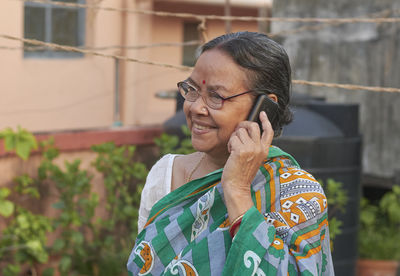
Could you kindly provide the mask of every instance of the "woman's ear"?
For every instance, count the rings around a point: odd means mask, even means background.
[[[274,94],[268,94],[267,96],[272,100],[277,103],[278,103],[278,97]]]

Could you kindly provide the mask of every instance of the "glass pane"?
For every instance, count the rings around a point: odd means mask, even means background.
[[[73,9],[52,8],[52,42],[58,44],[73,46],[78,46],[78,30],[79,32],[78,25],[78,10]]]
[[[195,23],[187,22],[185,23],[184,24],[184,42],[198,40],[199,38],[198,30],[197,29],[198,23]],[[183,47],[183,65],[190,66],[194,66],[195,62],[195,55],[198,45],[189,45]]]
[[[45,8],[37,7],[25,7],[24,10],[24,37],[30,39],[34,39],[42,41],[45,41]],[[23,47],[35,47],[31,44],[25,43]]]

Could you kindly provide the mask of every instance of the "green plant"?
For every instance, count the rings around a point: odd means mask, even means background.
[[[15,178],[16,185],[11,189],[4,187],[0,188],[0,214],[6,221],[7,226],[2,232],[0,239],[0,262],[6,265],[1,267],[2,275],[8,276],[17,275],[22,272],[22,265],[27,263],[30,267],[36,263],[45,263],[48,259],[48,253],[45,246],[47,240],[46,235],[52,228],[50,219],[39,214],[36,214],[23,207],[22,203],[30,198],[40,199],[40,195],[36,186],[26,174]],[[24,129],[18,128],[18,132],[14,132],[9,128],[0,133],[0,139],[4,139],[6,150],[15,150],[17,155],[23,159],[27,159],[32,149],[37,148],[37,143],[35,137]],[[15,199],[15,201],[7,198],[12,195]]]
[[[103,175],[104,185],[106,194],[101,206],[105,209],[102,216],[95,216],[95,211],[99,204],[99,196],[91,190],[91,185],[92,176],[86,171],[79,168],[81,161],[65,162],[65,172],[53,163],[54,158],[59,154],[50,146],[44,154],[45,158],[39,168],[41,181],[49,180],[54,183],[59,194],[59,201],[52,206],[61,211],[60,215],[54,220],[55,226],[61,233],[51,248],[52,254],[60,256],[59,270],[62,275],[121,275],[125,270],[126,256],[128,256],[131,245],[135,239],[137,232],[138,207],[140,199],[140,193],[148,170],[142,163],[133,161],[135,146],[124,146],[118,147],[112,143],[106,143],[101,145],[93,146],[92,150],[97,153],[97,157],[92,164],[95,169]]]
[[[327,179],[325,184],[322,180],[319,181],[324,188],[325,193],[327,198],[328,206],[329,228],[330,240],[334,240],[336,236],[342,233],[341,227],[343,222],[337,219],[337,214],[345,212],[345,208],[344,208],[347,203],[348,199],[347,191],[343,188],[343,184],[332,179]]]
[[[103,176],[103,181],[98,189],[104,189],[105,199],[100,199],[97,193],[92,190],[93,184],[93,176],[86,170],[80,168],[80,160],[65,162],[63,167],[56,164],[55,160],[59,155],[59,151],[54,147],[54,143],[52,139],[40,143],[42,161],[38,169],[37,177],[33,178],[27,175],[22,175],[15,178],[14,189],[0,188],[0,200],[1,214],[6,220],[6,227],[0,236],[0,263],[1,275],[9,276],[18,275],[27,269],[36,274],[35,266],[40,263],[46,263],[50,257],[58,262],[58,270],[61,275],[126,275],[125,265],[133,242],[137,234],[137,221],[140,195],[147,173],[144,163],[134,162],[135,146],[117,146],[111,143],[93,146],[92,150],[97,154],[97,158],[92,162],[92,167]],[[41,197],[40,191],[50,189],[56,193],[57,201],[51,206],[58,210],[58,215],[52,219],[32,212],[22,207],[21,203],[29,202],[31,206],[39,205]],[[51,231],[57,231],[57,238],[53,244],[47,244],[46,234]],[[55,269],[49,267],[41,275],[53,275]]]
[[[400,186],[393,186],[392,190],[384,194],[377,204],[374,204],[363,198],[361,202],[360,226],[359,237],[359,253],[360,257],[365,259],[388,260],[400,260]]]
[[[11,194],[11,192],[10,189],[3,187],[1,188],[0,189],[0,215],[5,216],[3,217],[8,217],[12,215],[14,211],[15,207],[14,203],[6,198]]]
[[[27,160],[30,154],[33,149],[37,149],[37,143],[35,137],[28,131],[18,126],[16,133],[11,128],[7,128],[0,132],[0,139],[4,139],[4,146],[6,151],[11,151],[15,150],[15,152],[18,156],[24,160]]]
[[[182,154],[189,154],[195,152],[195,151],[191,143],[191,140],[190,135],[191,135],[190,131],[186,125],[182,125],[181,128],[183,135],[184,133],[184,137],[181,141],[177,135],[172,135],[164,133],[162,133],[160,137],[154,139],[155,144],[159,147],[160,153],[161,157],[162,156],[169,153]]]

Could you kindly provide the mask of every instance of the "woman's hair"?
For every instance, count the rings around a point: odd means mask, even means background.
[[[246,69],[250,87],[248,88],[268,94],[275,94],[278,99],[278,118],[277,123],[273,127],[276,137],[280,135],[283,127],[292,121],[292,113],[289,108],[289,103],[291,91],[291,70],[288,55],[281,45],[274,41],[264,34],[253,32],[239,32],[235,33],[231,33],[220,36],[204,44],[199,50],[200,55],[205,52],[212,49],[217,49],[222,51],[229,55],[238,65]]]

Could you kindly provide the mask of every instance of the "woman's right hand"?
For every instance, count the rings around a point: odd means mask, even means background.
[[[248,121],[240,122],[232,134],[228,143],[228,150],[230,154],[224,168],[221,181],[224,191],[224,195],[230,219],[234,219],[245,212],[252,207],[251,192],[251,183],[263,161],[267,158],[269,150],[274,134],[271,124],[265,112],[260,112],[260,118],[263,128],[262,134],[260,134],[260,129],[257,123]]]

